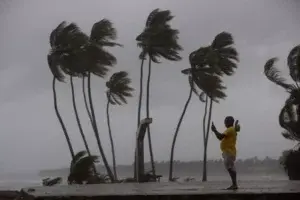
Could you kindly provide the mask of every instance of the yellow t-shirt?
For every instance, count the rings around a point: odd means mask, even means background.
[[[221,141],[221,142],[220,146],[223,153],[227,153],[231,155],[236,156],[236,147],[237,133],[234,127],[230,127],[223,133],[225,136]]]

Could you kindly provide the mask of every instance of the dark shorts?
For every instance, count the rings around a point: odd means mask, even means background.
[[[227,170],[230,169],[235,171],[236,170],[235,168],[235,164],[236,156],[234,156],[230,154],[224,152],[223,151],[222,156],[224,160],[224,163],[225,167]]]

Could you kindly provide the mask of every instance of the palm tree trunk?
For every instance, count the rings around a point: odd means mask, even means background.
[[[79,131],[83,140],[84,144],[85,147],[89,156],[91,156],[90,149],[89,149],[87,141],[85,136],[83,130],[79,117],[76,104],[75,93],[73,79],[74,78],[70,75],[71,90],[72,94],[72,99],[73,107],[76,119],[78,125]]]
[[[179,121],[177,125],[173,139],[171,150],[170,162],[169,171],[169,181],[172,181],[173,177],[173,166],[174,150],[176,141],[181,124],[183,120],[183,118],[185,114],[191,99],[193,91],[192,87],[191,87],[188,98],[186,102],[182,113],[180,117]]]
[[[143,88],[143,71],[144,57],[141,62],[140,73],[140,83],[139,87],[140,85],[139,97],[138,108],[137,123],[137,127],[139,126],[141,119],[141,110],[142,104]]]
[[[55,77],[53,77],[52,86],[53,91],[54,105],[55,111],[58,119],[60,123],[62,128],[68,145],[71,155],[72,159],[73,159],[75,155],[74,152],[70,139],[68,134],[64,123],[60,114],[58,110],[57,101],[56,91],[55,86],[56,81]]]
[[[149,65],[147,82],[147,86],[146,107],[146,115],[148,119],[150,116],[149,99],[150,101],[150,87],[151,71],[151,60],[149,56]],[[148,140],[149,144],[149,148],[151,163],[153,175],[155,176],[155,166],[153,152],[151,139],[150,128],[150,124],[147,129]]]
[[[95,135],[98,146],[100,153],[101,156],[106,169],[109,177],[113,183],[114,181],[115,180],[112,172],[106,158],[103,148],[101,144],[99,133],[97,126],[96,118],[95,115],[93,105],[91,90],[91,73],[89,73],[88,76],[88,93],[90,108],[91,112],[92,122],[91,120],[92,125]]]
[[[140,84],[139,99],[138,106],[137,123],[137,127],[138,129],[141,119],[141,110],[142,104],[143,88],[143,68],[144,60],[145,60],[143,56],[141,63],[140,72]],[[136,179],[136,151],[137,151],[135,148],[134,165],[134,176]]]
[[[205,103],[205,108],[203,118],[203,124],[202,122],[203,126],[203,145],[205,142],[206,128],[205,129],[206,123],[207,112],[208,102],[208,97],[206,94]]]
[[[205,182],[207,181],[207,148],[209,135],[211,120],[212,112],[212,108],[213,102],[211,97],[210,100],[210,104],[208,116],[208,120],[206,132],[204,143],[204,150],[203,167],[203,172],[202,181]]]
[[[85,106],[88,116],[90,120],[91,122],[92,120],[92,119],[91,115],[87,101],[86,93],[85,88],[85,78],[83,75],[82,80],[82,89],[84,100]]]
[[[110,95],[111,94],[109,94],[107,102],[106,111],[107,119],[107,123],[108,127],[109,135],[111,146],[112,157],[113,163],[113,167],[114,177],[117,181],[117,177],[116,162],[115,151],[113,138],[112,135],[111,127],[110,122],[109,108],[110,102],[109,103]]]

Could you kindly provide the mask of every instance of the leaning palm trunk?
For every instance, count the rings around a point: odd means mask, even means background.
[[[92,119],[89,107],[87,101],[86,93],[85,88],[86,90],[85,85],[85,78],[83,75],[82,80],[82,89],[84,100],[85,107],[89,118],[90,120],[91,122],[92,120]]]
[[[138,108],[137,123],[137,127],[139,126],[141,119],[141,110],[142,104],[143,88],[143,70],[144,58],[142,58],[140,70],[140,83],[139,87],[140,85],[139,97]]]
[[[170,162],[169,171],[169,181],[172,181],[173,179],[173,165],[174,153],[175,145],[179,130],[185,114],[191,99],[193,91],[193,88],[191,87],[188,98],[186,102],[182,113],[180,117],[179,121],[177,125],[173,139],[171,150]]]
[[[210,126],[212,113],[212,109],[213,101],[211,97],[210,99],[210,104],[208,116],[208,121],[207,125],[205,138],[204,143],[204,149],[203,166],[203,171],[202,180],[203,182],[207,181],[207,148],[209,136]]]
[[[144,59],[145,61],[144,55],[142,58],[140,70],[140,84],[139,99],[138,106],[137,123],[137,127],[138,129],[141,119],[141,110],[142,104],[143,88],[143,71]],[[134,176],[136,176],[136,156],[134,156]],[[133,155],[136,155],[136,150],[135,148],[135,154]]]
[[[108,175],[112,182],[114,182],[114,176],[107,161],[102,145],[100,140],[99,131],[98,131],[96,119],[93,106],[91,90],[91,73],[89,73],[88,76],[88,95],[90,107],[92,120],[91,121],[94,132],[98,146],[100,153],[101,156],[105,167],[107,171]]]
[[[147,82],[147,86],[146,107],[146,117],[149,118],[150,116],[149,99],[150,101],[150,87],[151,71],[151,59],[149,56],[149,65]],[[147,132],[149,145],[150,158],[151,162],[152,172],[155,177],[155,166],[153,152],[151,139],[150,128],[150,124],[147,128]]]
[[[73,79],[74,78],[70,75],[71,90],[72,94],[72,100],[74,112],[76,119],[79,130],[80,133],[84,143],[84,145],[86,149],[89,156],[91,156],[90,150],[85,136],[83,130],[79,117],[76,104],[75,93]]]
[[[110,122],[109,108],[110,102],[109,103],[110,95],[111,94],[109,94],[107,102],[106,110],[107,120],[108,129],[109,135],[111,146],[112,157],[113,163],[113,170],[115,179],[117,179],[116,161],[115,151],[113,138],[112,135],[111,127]]]
[[[58,119],[60,123],[62,128],[68,145],[71,155],[72,159],[73,159],[75,155],[74,152],[70,139],[65,126],[61,116],[58,110],[57,103],[56,89],[55,88],[56,79],[57,78],[53,77],[52,87],[53,91],[54,105],[55,111]]]

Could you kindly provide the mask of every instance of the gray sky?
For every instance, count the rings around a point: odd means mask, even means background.
[[[29,169],[52,168],[67,166],[70,160],[67,145],[53,108],[53,97],[51,87],[52,76],[47,65],[46,58],[49,48],[49,33],[62,21],[75,22],[88,34],[94,22],[106,18],[111,19],[118,31],[118,42],[123,44],[125,48],[116,48],[112,50],[119,61],[114,70],[127,70],[132,78],[134,88],[138,87],[140,61],[138,59],[139,50],[136,45],[135,37],[142,30],[147,16],[154,8],[170,9],[175,16],[172,25],[180,30],[180,44],[186,49],[182,52],[183,60],[177,63],[165,61],[158,65],[154,63],[151,90],[151,114],[154,119],[152,126],[152,134],[155,159],[159,161],[169,159],[170,148],[174,130],[188,95],[188,80],[180,73],[181,69],[188,67],[188,54],[201,46],[206,45],[220,32],[227,31],[233,34],[240,57],[239,67],[234,76],[225,79],[228,98],[214,106],[213,119],[219,130],[223,129],[223,120],[226,115],[232,115],[239,119],[242,127],[238,140],[238,158],[257,156],[261,158],[267,156],[278,157],[284,149],[289,148],[294,144],[281,136],[281,129],[278,124],[278,115],[287,95],[284,91],[267,80],[262,73],[265,61],[274,56],[280,56],[279,68],[287,74],[285,62],[287,54],[292,47],[300,43],[300,29],[298,25],[300,3],[295,0],[228,0],[224,1],[210,0],[191,0],[187,1],[171,0],[128,0],[124,1],[118,0],[105,1],[95,0],[86,1],[72,0],[18,0],[13,1],[3,0],[0,3],[0,145],[0,169],[5,171]],[[131,164],[133,159],[134,139],[136,129],[137,91],[127,106],[111,108],[112,128],[115,139],[117,162],[121,164]],[[175,153],[175,159],[187,161],[202,159],[202,117],[204,105],[194,97],[181,127]],[[72,109],[70,88],[68,84],[57,84],[60,111],[66,124],[76,151],[82,150],[83,146]],[[105,109],[104,80],[94,77],[93,82],[93,97],[102,141],[107,157],[111,160],[108,134],[105,117]],[[83,106],[80,82],[76,80],[77,96],[79,111],[89,143],[94,152],[98,154],[96,143]],[[220,158],[219,143],[212,134],[209,141],[208,158]],[[146,159],[150,158],[146,150]]]

